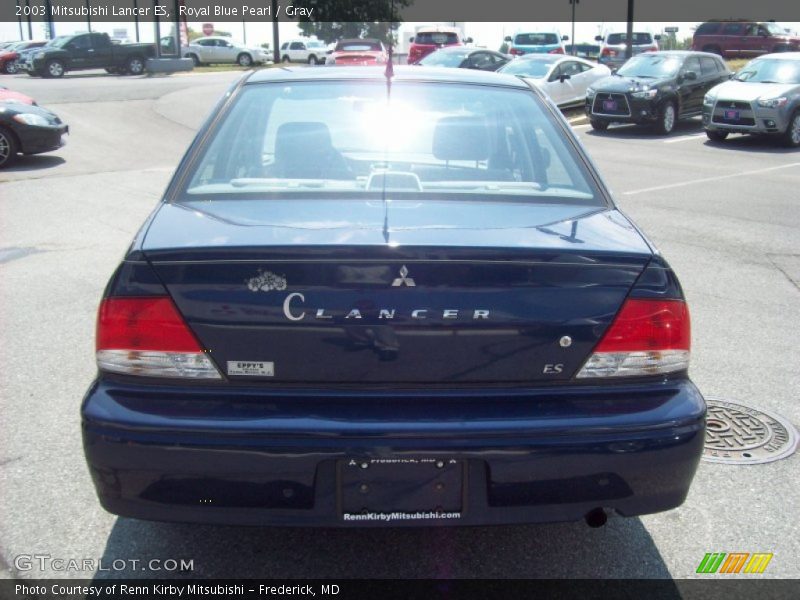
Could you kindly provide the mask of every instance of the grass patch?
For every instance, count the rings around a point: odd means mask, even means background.
[[[751,59],[739,58],[736,59],[730,59],[726,60],[728,66],[731,70],[735,72],[739,70],[745,66]]]

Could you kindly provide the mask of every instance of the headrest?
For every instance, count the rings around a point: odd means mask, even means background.
[[[440,160],[464,160],[475,161],[488,159],[490,152],[490,137],[486,123],[482,118],[469,116],[442,117],[436,124],[433,139],[433,156]]]

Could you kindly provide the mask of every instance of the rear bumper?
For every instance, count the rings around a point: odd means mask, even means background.
[[[342,505],[343,467],[351,460],[372,464],[387,459],[458,461],[463,469],[463,483],[457,518],[392,521],[392,525],[472,525],[579,520],[598,506],[629,516],[671,509],[683,503],[702,452],[705,417],[704,399],[690,381],[682,380],[655,384],[533,390],[430,391],[426,393],[264,392],[132,386],[100,380],[89,389],[82,410],[85,454],[100,501],[111,513],[149,520],[258,525],[361,526],[387,525],[381,520],[344,520]],[[418,510],[435,510],[435,500]]]

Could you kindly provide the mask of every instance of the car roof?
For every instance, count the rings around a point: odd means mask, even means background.
[[[800,60],[800,52],[783,52],[779,53],[772,53],[764,55],[757,57],[759,59],[779,59]]]
[[[333,80],[366,81],[370,80],[385,81],[385,67],[365,67],[357,69],[334,66],[323,68],[281,67],[255,71],[247,77],[246,84],[259,83],[297,81],[318,81]],[[510,87],[529,90],[529,86],[514,76],[476,70],[398,65],[394,67],[393,81],[415,81],[480,84]]]
[[[425,26],[417,29],[415,34],[424,33],[433,33],[437,32],[444,33],[460,33],[460,29],[456,27],[444,26]]]
[[[369,43],[373,44],[377,43],[381,43],[380,40],[373,38],[350,38],[348,39],[342,39],[338,40],[337,44],[342,43]]]

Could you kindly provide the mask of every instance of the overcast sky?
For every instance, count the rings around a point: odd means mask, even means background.
[[[477,45],[498,49],[506,35],[512,35],[518,31],[534,31],[557,30],[563,35],[572,36],[570,21],[561,23],[463,23],[465,36],[472,37]],[[241,41],[244,36],[243,27],[246,27],[247,42],[251,44],[272,43],[272,24],[268,22],[248,22],[245,26],[237,22],[214,23],[221,30],[230,31],[235,39]],[[575,23],[575,37],[578,42],[591,42],[596,35],[606,31],[624,31],[626,23]],[[675,26],[679,27],[678,38],[691,37],[693,28],[699,23],[636,23],[636,29],[660,34],[664,27]],[[134,39],[134,23],[119,23],[97,22],[92,24],[92,29],[112,34],[115,29],[127,29],[129,38]],[[0,22],[0,40],[20,39],[20,30],[18,22]],[[86,24],[71,22],[56,22],[56,35],[69,34],[86,30]],[[280,23],[280,36],[283,41],[299,36],[299,30],[294,23]],[[154,41],[153,23],[140,23],[140,41]],[[416,23],[405,23],[400,30],[401,38],[406,45],[409,36],[413,35]],[[45,39],[44,28],[42,23],[33,23],[33,39]],[[800,31],[800,23],[785,23],[781,26],[788,27],[796,32]],[[28,39],[27,23],[23,21],[22,28],[24,39]],[[199,31],[203,23],[190,23],[190,27]],[[169,33],[168,26],[164,25],[162,29],[162,35]]]

